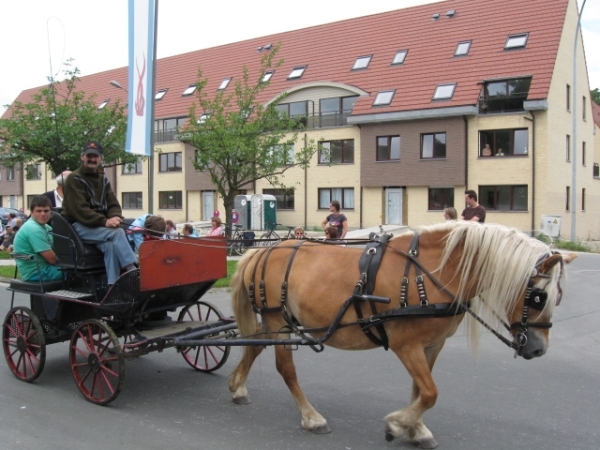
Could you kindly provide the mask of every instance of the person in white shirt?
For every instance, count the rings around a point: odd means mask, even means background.
[[[57,187],[53,190],[45,193],[43,195],[49,198],[51,202],[52,207],[62,207],[63,196],[64,196],[63,190],[64,182],[68,176],[72,172],[67,170],[59,174],[56,178]]]

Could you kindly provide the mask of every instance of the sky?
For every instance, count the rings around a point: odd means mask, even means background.
[[[2,1],[0,8],[0,59],[2,66],[0,73],[0,115],[5,111],[4,105],[11,103],[23,90],[44,85],[50,75],[60,79],[63,69],[62,62],[71,57],[83,76],[126,66],[128,62],[128,0],[22,0],[18,1]],[[256,2],[245,0],[214,1],[190,0],[159,0],[158,14],[157,57],[160,58],[276,33],[433,2],[435,0],[376,0],[364,1],[330,0],[305,0],[296,3],[279,0],[263,0]],[[585,6],[582,23],[591,90],[600,86],[600,0],[588,0]]]

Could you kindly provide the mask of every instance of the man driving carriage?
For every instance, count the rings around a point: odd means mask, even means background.
[[[89,142],[84,147],[80,157],[82,162],[80,167],[68,176],[65,185],[62,214],[73,227],[84,243],[93,244],[103,252],[107,275],[107,283],[112,286],[118,278],[122,269],[127,271],[135,269],[136,257],[127,239],[124,228],[119,228],[123,222],[122,209],[115,195],[107,178],[98,171],[103,159],[103,148],[99,143]]]

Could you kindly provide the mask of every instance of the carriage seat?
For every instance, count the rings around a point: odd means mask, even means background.
[[[89,244],[84,244],[79,236],[68,221],[61,215],[58,208],[53,208],[51,216],[51,225],[53,229],[54,241],[53,249],[57,257],[58,261],[57,265],[64,268],[81,270],[83,271],[105,269],[104,259],[104,255],[96,246]]]
[[[10,290],[21,292],[25,292],[37,294],[59,290],[64,289],[64,283],[62,280],[46,281],[42,282],[38,281],[24,281],[16,279],[10,279]]]

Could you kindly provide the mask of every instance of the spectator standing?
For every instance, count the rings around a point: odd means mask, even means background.
[[[61,173],[57,176],[55,180],[57,185],[55,189],[47,192],[43,194],[45,196],[49,198],[51,203],[51,207],[62,207],[62,204],[64,195],[63,186],[64,188],[64,183],[71,171],[66,170]]]
[[[330,213],[322,223],[323,230],[326,230],[327,226],[332,226],[337,228],[337,234],[340,239],[344,239],[347,233],[348,229],[348,221],[345,215],[340,213],[340,204],[338,200],[333,200],[330,204]]]
[[[2,241],[0,245],[0,250],[5,251],[12,251],[14,238],[15,237],[15,233],[11,227],[7,225],[3,237]]]
[[[298,226],[298,227],[295,228],[295,233],[294,231],[295,237],[295,239],[304,239],[306,238],[303,227]]]
[[[486,216],[486,212],[485,208],[480,205],[477,200],[477,193],[473,190],[465,190],[465,201],[468,207],[461,213],[461,220],[474,221],[484,223]]]
[[[448,221],[449,220],[457,220],[457,212],[455,208],[453,207],[448,207],[444,209],[444,219]]]
[[[8,216],[7,226],[11,226],[9,227],[13,228],[16,226],[17,222],[16,214],[11,212],[8,215]]]

